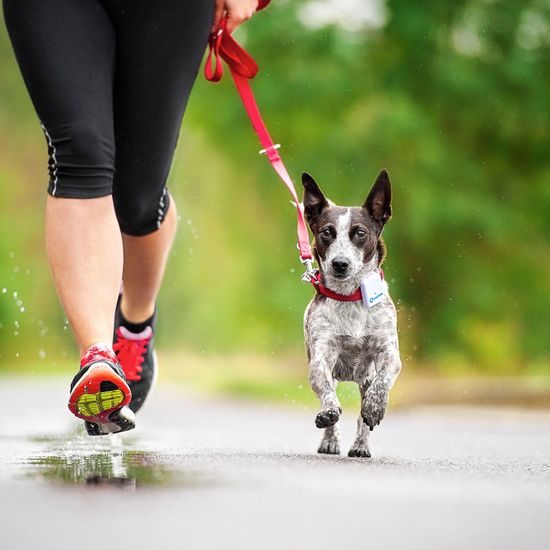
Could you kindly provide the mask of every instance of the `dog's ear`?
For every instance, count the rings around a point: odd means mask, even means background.
[[[329,206],[329,204],[319,187],[311,175],[305,172],[302,175],[302,183],[304,187],[304,191],[303,200],[305,217],[308,223],[311,225],[312,221],[316,219],[322,211],[325,208]]]
[[[368,195],[363,207],[367,209],[370,216],[376,221],[383,225],[387,223],[391,217],[392,212],[391,205],[391,185],[387,171],[385,169],[381,171]]]

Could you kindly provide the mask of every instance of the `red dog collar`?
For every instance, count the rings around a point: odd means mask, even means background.
[[[329,289],[321,283],[320,273],[317,271],[311,276],[310,280],[317,292],[329,298],[339,301],[362,301],[362,295],[361,288],[356,289],[353,293],[348,295],[340,294]],[[380,275],[382,280],[384,279],[384,275],[383,270],[379,268]]]

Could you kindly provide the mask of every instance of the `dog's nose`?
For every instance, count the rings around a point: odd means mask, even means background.
[[[340,258],[335,258],[332,262],[333,269],[338,273],[342,274],[346,271],[349,265],[349,263],[346,259]]]

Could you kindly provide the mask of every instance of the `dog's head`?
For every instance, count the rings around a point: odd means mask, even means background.
[[[340,207],[326,199],[315,180],[307,173],[302,174],[302,182],[305,190],[303,200],[305,218],[315,238],[315,256],[325,280],[325,285],[338,291],[347,292],[357,287],[362,276],[367,272],[378,267],[382,261],[385,251],[381,236],[382,230],[391,217],[391,187],[388,173],[383,169],[378,176],[363,205],[359,207]]]

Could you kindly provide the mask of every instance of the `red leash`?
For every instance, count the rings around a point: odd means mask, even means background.
[[[205,75],[208,80],[215,82],[220,81],[223,75],[223,69],[222,58],[228,66],[245,109],[262,146],[261,154],[266,154],[269,161],[291,194],[296,207],[297,217],[297,224],[298,246],[301,262],[305,264],[307,269],[303,279],[309,283],[314,272],[312,265],[313,258],[309,240],[309,235],[300,201],[291,178],[277,150],[280,146],[273,142],[260,113],[249,82],[258,73],[258,66],[249,53],[244,50],[226,30],[226,19],[224,18],[221,23],[219,29],[211,34],[209,41],[209,51],[205,67]],[[258,10],[268,5],[269,0],[260,0]]]
[[[227,19],[223,18],[218,29],[211,34],[209,40],[209,51],[205,67],[205,75],[208,80],[214,82],[220,81],[223,76],[223,65],[222,60],[226,62],[229,68],[242,102],[263,147],[260,153],[265,154],[273,167],[291,194],[296,206],[297,220],[298,247],[301,261],[306,265],[306,271],[301,279],[306,282],[310,282],[320,294],[339,301],[358,301],[362,299],[362,293],[360,288],[350,295],[343,295],[330,290],[322,284],[319,272],[312,267],[313,260],[308,231],[305,221],[302,207],[292,180],[277,150],[280,146],[274,143],[261,116],[250,85],[249,80],[255,77],[258,71],[258,66],[249,53],[244,50],[226,30]],[[271,0],[259,0],[258,10],[264,8]],[[383,280],[383,272],[380,268],[380,273]]]

